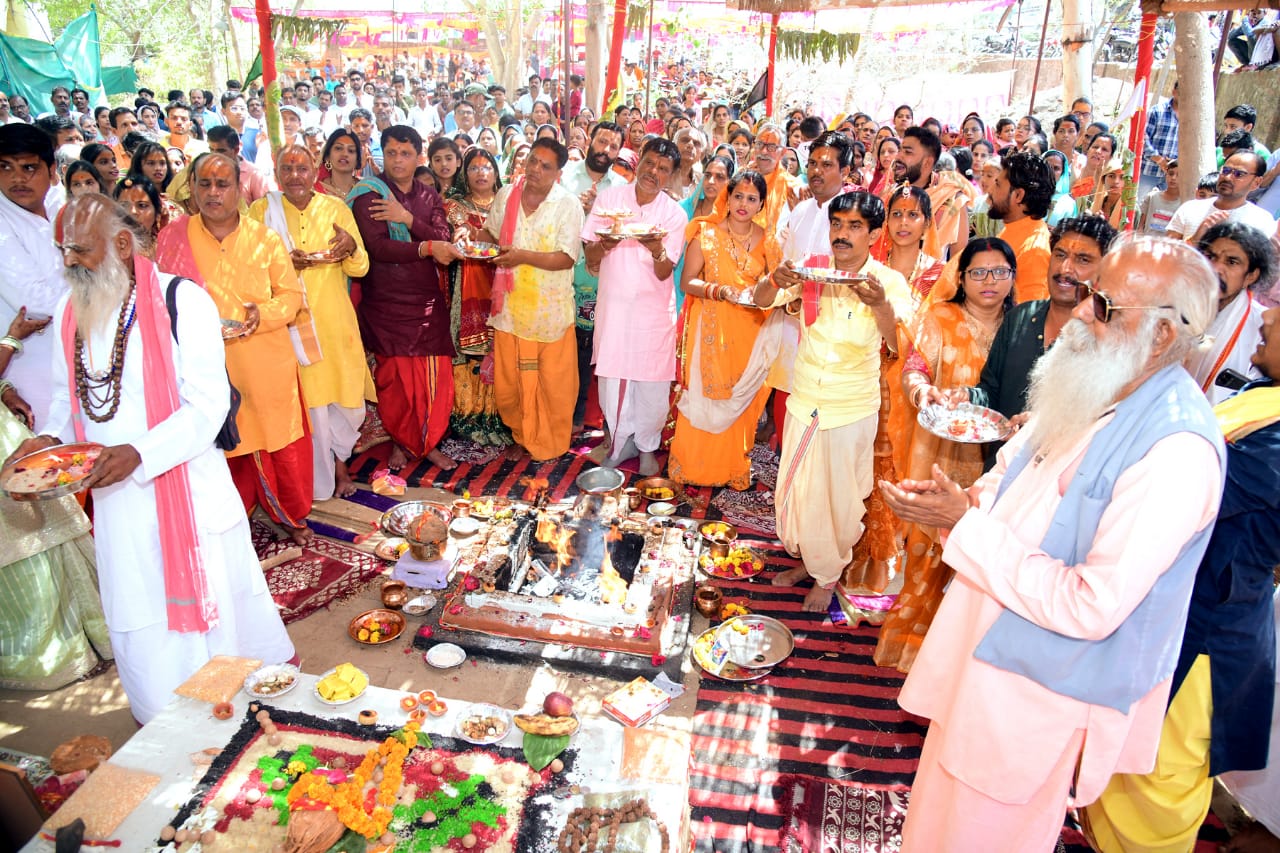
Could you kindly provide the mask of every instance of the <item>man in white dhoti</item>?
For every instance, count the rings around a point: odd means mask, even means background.
[[[1240,378],[1252,381],[1263,375],[1251,361],[1262,328],[1264,306],[1252,297],[1252,290],[1256,284],[1264,289],[1273,281],[1276,267],[1268,234],[1242,222],[1224,221],[1207,229],[1197,246],[1208,260],[1219,280],[1218,313],[1207,331],[1214,341],[1207,351],[1193,353],[1184,365],[1200,385],[1213,406],[1234,395],[1242,386]],[[1217,383],[1224,371],[1235,371],[1235,382],[1228,373],[1225,385]]]
[[[644,144],[635,183],[600,190],[582,231],[588,272],[600,275],[595,322],[594,355],[601,404],[610,433],[610,452],[605,464],[614,467],[638,455],[640,474],[651,477],[660,471],[655,455],[670,407],[670,385],[675,376],[676,306],[673,272],[683,250],[687,215],[665,191],[682,158],[674,143],[657,137]],[[628,228],[651,228],[646,232],[610,232],[611,219],[603,214],[614,211],[629,217]]]
[[[31,125],[16,123],[0,127],[0,306],[0,316],[13,318],[24,305],[29,319],[50,317],[67,287],[62,275],[62,264],[54,244],[52,225],[46,214],[44,199],[54,181],[54,147],[48,135]],[[55,336],[45,331],[9,345],[15,351],[6,376],[30,406],[38,433],[47,420],[50,398],[50,367]]]
[[[92,193],[74,200],[65,213],[63,250],[70,293],[57,307],[52,330],[56,345],[49,420],[38,436],[23,443],[14,456],[66,441],[85,440],[105,445],[89,479],[95,506],[95,539],[102,598],[120,679],[136,719],[145,724],[164,707],[175,688],[216,654],[227,654],[280,662],[294,658],[294,648],[276,610],[250,540],[249,525],[222,453],[213,443],[229,409],[229,390],[219,316],[212,300],[198,285],[184,279],[176,282],[174,334],[165,294],[173,279],[136,251],[137,238],[120,211],[107,197]]]
[[[803,565],[775,576],[774,585],[793,586],[808,576],[815,581],[802,606],[809,611],[824,611],[845,566],[852,560],[854,546],[863,533],[864,501],[873,487],[873,447],[880,410],[880,351],[882,342],[896,350],[896,322],[911,315],[911,296],[902,274],[870,258],[869,251],[884,225],[885,209],[882,200],[864,191],[839,194],[828,202],[831,257],[810,257],[805,265],[828,267],[857,276],[846,283],[824,285],[801,277],[795,269],[783,264],[755,287],[755,304],[761,307],[780,307],[799,302],[801,329],[792,392],[788,398],[775,500],[776,530],[789,553],[801,557]]]

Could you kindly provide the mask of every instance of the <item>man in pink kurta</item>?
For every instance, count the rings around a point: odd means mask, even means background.
[[[664,190],[672,173],[679,168],[680,154],[674,143],[660,138],[651,140],[642,150],[635,183],[600,190],[582,231],[589,271],[600,274],[595,320],[594,361],[600,382],[600,403],[610,430],[611,448],[607,464],[615,466],[639,453],[641,475],[650,476],[659,472],[655,455],[669,408],[670,383],[675,377],[676,325],[677,314],[673,271],[683,249],[687,214]],[[632,217],[622,220],[623,233],[648,226],[659,231],[638,237],[601,236],[600,231],[611,228],[613,222],[604,212],[631,211]]]
[[[1168,639],[1180,637],[1195,571],[1184,568],[1216,516],[1222,485],[1221,445],[1214,443],[1179,362],[1213,317],[1217,281],[1190,249],[1144,238],[1105,257],[1095,284],[1112,306],[1109,310],[1082,285],[1082,300],[1055,347],[1032,373],[1030,422],[1001,452],[997,466],[966,493],[935,469],[935,481],[881,485],[892,509],[903,520],[934,524],[945,530],[943,560],[957,571],[898,700],[904,709],[932,720],[913,788],[903,839],[905,853],[985,850],[1052,851],[1066,810],[1096,800],[1113,773],[1150,771],[1154,761],[1171,682]],[[1073,653],[1023,662],[1023,671],[992,654],[990,643],[1012,622],[1053,648],[1072,643]],[[1077,540],[1081,526],[1071,525],[1066,538],[1078,542],[1073,560],[1051,556],[1054,530],[1080,494],[1079,516],[1099,511],[1092,539]],[[1107,479],[1093,474],[1115,445],[1145,432],[1150,442],[1137,442]],[[1096,682],[1115,682],[1133,701],[1105,702],[1084,697]],[[1105,657],[1123,637],[1136,642],[1141,654]],[[1079,648],[1100,652],[1100,658],[1078,655]],[[1150,603],[1158,598],[1166,604],[1153,614]]]

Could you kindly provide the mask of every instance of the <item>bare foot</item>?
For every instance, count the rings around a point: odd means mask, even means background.
[[[801,581],[808,577],[808,572],[802,565],[782,572],[774,576],[771,582],[773,586],[786,587],[796,586]]]
[[[346,462],[337,459],[335,467],[335,484],[334,497],[346,497],[354,494],[357,490],[356,484],[350,477]]]
[[[398,472],[406,466],[409,460],[408,454],[397,444],[393,442],[391,451],[388,460],[388,468],[394,472]]]
[[[802,606],[804,611],[813,612],[826,612],[833,593],[831,588],[825,589],[816,584],[806,595]]]
[[[639,453],[639,474],[643,477],[651,477],[656,475],[660,472],[660,467],[654,452],[646,451]]]
[[[434,448],[426,454],[425,458],[434,465],[445,471],[452,470],[457,467],[458,463],[438,450]]]
[[[636,457],[639,452],[635,445],[633,436],[629,436],[621,447],[616,446],[616,442],[611,441],[609,455],[604,464],[608,467],[617,467],[628,460]]]
[[[505,449],[503,454],[506,459],[510,461],[518,461],[524,458],[528,455],[526,450],[521,446],[517,444],[512,444]]]
[[[314,538],[314,532],[304,524],[304,526],[295,528],[286,528],[286,531],[294,544],[303,547],[309,546]]]

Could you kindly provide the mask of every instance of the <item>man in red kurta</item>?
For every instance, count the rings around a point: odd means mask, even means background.
[[[375,380],[380,418],[394,442],[388,465],[396,471],[420,456],[447,471],[457,464],[436,448],[446,432],[453,400],[452,360],[449,303],[437,266],[462,258],[453,244],[442,201],[436,191],[413,179],[422,151],[422,139],[414,128],[397,124],[382,132],[384,171],[379,177],[363,179],[347,197],[370,258],[369,271],[362,280],[361,299],[357,312],[362,340],[375,357]]]

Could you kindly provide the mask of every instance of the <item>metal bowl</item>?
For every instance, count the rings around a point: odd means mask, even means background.
[[[673,480],[661,477],[649,477],[636,482],[635,486],[645,500],[652,501],[680,502],[683,498],[683,491]],[[670,492],[670,496],[663,496],[663,489]]]
[[[451,510],[441,503],[420,500],[403,502],[384,513],[380,520],[380,526],[388,535],[406,538],[412,522],[425,512],[431,512],[437,515],[447,527],[453,521],[453,514]]]
[[[385,609],[373,609],[360,614],[350,621],[348,627],[348,634],[351,639],[361,644],[368,645],[379,645],[392,641],[402,633],[405,626],[405,618],[399,613]],[[366,639],[360,639],[359,634],[362,624],[366,619],[372,619],[390,627],[387,633],[381,634],[376,642]]]
[[[601,495],[618,492],[626,481],[626,475],[618,469],[601,466],[584,471],[578,475],[575,482],[580,491],[589,494]]]
[[[790,630],[781,622],[770,617],[758,615],[737,617],[736,622],[747,626],[748,630],[744,633],[734,630],[731,619],[722,626],[722,636],[727,638],[729,660],[743,669],[770,669],[789,657],[794,650],[794,638]]]

